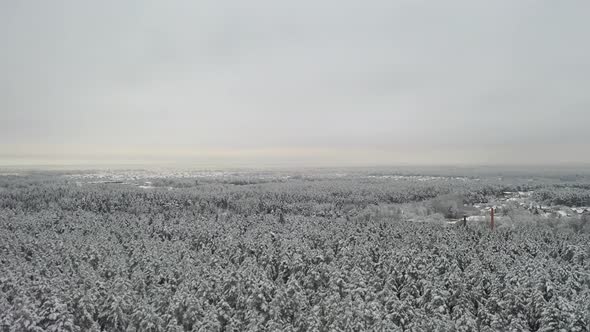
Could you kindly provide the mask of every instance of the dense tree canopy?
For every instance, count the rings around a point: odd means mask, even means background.
[[[590,331],[590,236],[586,233],[529,223],[490,231],[485,226],[450,227],[442,223],[409,222],[395,209],[396,203],[425,202],[441,195],[458,195],[466,200],[480,200],[513,188],[503,183],[441,179],[425,182],[373,178],[359,179],[297,179],[270,181],[167,180],[147,190],[124,184],[76,184],[62,179],[41,177],[3,178],[0,201],[0,330],[7,331],[322,331],[360,331],[364,330],[409,331],[451,330],[464,331]],[[375,206],[392,205],[390,214],[379,213]]]

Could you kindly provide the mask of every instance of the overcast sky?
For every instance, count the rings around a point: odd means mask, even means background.
[[[0,2],[0,163],[191,162],[238,164],[349,165],[424,164],[501,164],[590,162],[590,0],[498,0],[490,1],[362,0],[143,1],[46,1],[4,0]]]

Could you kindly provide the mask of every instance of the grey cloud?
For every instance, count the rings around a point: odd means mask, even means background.
[[[0,108],[3,116],[0,125],[0,154],[20,144],[51,144],[58,149],[74,141],[80,146],[127,147],[182,147],[197,150],[226,149],[332,149],[339,152],[338,163],[346,159],[347,148],[391,153],[390,162],[428,161],[432,150],[478,151],[483,147],[503,150],[501,162],[520,162],[521,156],[550,144],[571,153],[564,159],[590,163],[590,157],[574,152],[589,145],[590,99],[586,91],[590,83],[590,48],[585,42],[590,26],[586,17],[590,4],[584,1],[382,1],[313,1],[281,2],[265,0],[251,1],[175,1],[30,2],[16,1],[0,3],[0,39],[4,48],[0,58]],[[406,160],[398,151],[414,151]]]

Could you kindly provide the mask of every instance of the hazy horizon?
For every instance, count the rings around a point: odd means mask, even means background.
[[[38,2],[8,1],[0,3],[0,39],[4,48],[0,58],[0,166],[38,165],[209,165],[217,167],[282,166],[504,165],[590,165],[590,93],[590,47],[586,42],[590,22],[587,18],[590,2],[514,1],[362,1],[304,1],[285,3],[262,0],[248,2],[226,1],[177,1],[143,1],[86,3],[71,1]]]

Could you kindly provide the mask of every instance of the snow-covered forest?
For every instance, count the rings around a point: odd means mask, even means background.
[[[586,176],[477,175],[388,173],[383,171],[329,172],[194,172],[162,174],[129,171],[125,172],[17,172],[0,174],[0,331],[476,331],[590,331],[590,213],[590,178]],[[497,227],[491,231],[484,208],[497,209]],[[463,216],[481,216],[464,226],[450,222]]]

